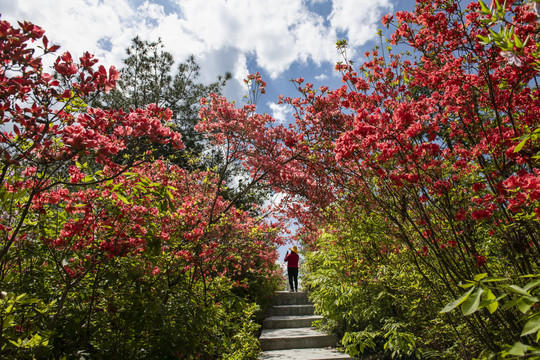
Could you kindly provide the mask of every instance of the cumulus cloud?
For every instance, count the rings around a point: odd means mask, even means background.
[[[182,23],[186,31],[190,33],[204,45],[207,51],[225,46],[234,47],[247,54],[253,54],[258,65],[265,70],[274,78],[278,76],[296,61],[306,62],[310,60],[318,64],[324,61],[334,61],[336,57],[334,45],[336,35],[334,31],[324,26],[324,18],[309,9],[302,0],[230,0],[226,2],[219,0],[207,0],[203,2],[191,0],[183,0],[178,3],[181,9]]]
[[[287,122],[287,120],[290,120],[289,117],[292,113],[292,111],[291,107],[285,104],[279,104],[271,102],[268,102],[267,105],[270,109],[272,111],[272,115],[276,120],[277,121],[282,124]]]
[[[327,75],[323,73],[324,74],[320,74],[316,76],[315,75],[315,79],[319,81],[323,81],[328,79],[328,76]]]
[[[0,0],[0,7],[4,8],[5,3],[11,3],[9,11],[3,11],[2,18],[14,23],[19,20],[28,20],[40,26],[45,30],[50,42],[61,45],[60,51],[69,51],[75,56],[80,56],[85,51],[92,52],[108,65],[119,65],[120,60],[124,55],[126,46],[136,32],[137,24],[137,13],[126,0],[110,0],[81,2],[69,0],[42,0],[37,7],[34,1],[24,0],[18,1]]]
[[[224,75],[228,70],[232,75],[232,81],[229,81],[223,91],[223,95],[227,98],[240,100],[246,94],[247,90],[244,80],[249,74],[246,55],[234,47],[230,47],[217,50],[200,53],[196,59],[202,70],[200,80],[204,83],[209,83],[215,81],[217,75]]]
[[[380,24],[380,20],[382,16],[390,11],[393,7],[390,0],[333,0],[333,7],[329,19],[332,27],[339,31],[346,32],[351,46],[359,46],[363,45],[368,41],[376,37],[376,32],[377,28]]]
[[[14,23],[18,20],[29,20],[43,27],[51,42],[62,45],[61,51],[69,50],[75,56],[79,56],[85,51],[93,52],[104,64],[120,67],[126,55],[125,50],[135,36],[154,41],[161,37],[166,49],[180,62],[193,53],[199,61],[206,81],[213,81],[218,74],[231,71],[235,80],[234,91],[240,91],[242,81],[252,69],[247,69],[251,59],[275,80],[295,63],[320,65],[324,63],[333,64],[340,59],[334,45],[337,38],[345,33],[351,46],[358,46],[373,38],[381,15],[391,9],[391,0],[206,0],[41,0],[37,7],[34,0],[0,0],[2,18]],[[316,11],[322,3],[331,4],[332,11],[327,19]]]

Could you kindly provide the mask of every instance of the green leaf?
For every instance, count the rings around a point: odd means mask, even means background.
[[[474,294],[466,299],[465,300],[461,306],[461,310],[464,316],[465,315],[469,315],[473,313],[478,309],[484,290],[483,288],[478,288]]]
[[[519,294],[522,295],[526,296],[530,296],[531,294],[529,293],[524,289],[516,285],[509,285],[508,288],[514,292]]]
[[[520,299],[518,298],[517,298],[503,304],[501,308],[503,310],[510,308],[517,305]]]
[[[539,301],[537,297],[528,296],[524,296],[519,299],[519,300],[517,304],[519,310],[524,314],[526,314],[535,303]]]
[[[139,182],[145,185],[149,185],[149,181],[146,177],[142,176],[139,178]]]
[[[519,37],[514,32],[514,42],[516,47],[520,49],[522,49],[524,45],[523,44],[523,43]]]
[[[118,193],[116,193],[116,194],[118,198],[119,199],[126,204],[130,204],[130,203],[127,198],[122,195]]]
[[[540,285],[540,280],[536,280],[531,282],[530,282],[523,287],[524,290],[529,291],[533,288],[539,285]]]
[[[479,274],[478,273],[475,277],[474,275],[474,281],[478,282],[479,281],[486,277],[487,275],[487,273],[483,273]]]
[[[477,37],[480,41],[481,44],[487,45],[491,42],[491,38],[489,36],[477,35]]]
[[[168,205],[166,200],[164,200],[159,203],[160,211],[164,212],[167,211],[167,207]]]
[[[482,2],[484,1],[479,0],[479,4],[481,7],[481,12],[484,14],[490,14],[491,12],[491,11],[487,6],[487,5]]]
[[[2,325],[4,329],[7,329],[9,327],[15,326],[14,320],[15,322],[15,317],[13,316],[5,316]]]
[[[16,340],[18,341],[16,342],[12,340],[10,340],[8,341],[17,347],[20,348],[22,345],[22,341],[20,338]]]
[[[496,300],[496,296],[495,296],[490,288],[484,288],[483,299],[487,301],[491,301]]]
[[[526,345],[521,343],[522,342],[517,342],[511,347],[513,348],[509,349],[507,353],[510,355],[519,356],[524,356],[527,350],[527,346]]]
[[[525,325],[521,334],[521,336],[525,336],[531,334],[532,334],[540,330],[540,315],[536,315],[528,321]]]
[[[439,312],[444,313],[448,312],[452,310],[463,303],[470,295],[473,291],[474,291],[475,287],[473,287],[459,298],[447,304],[447,305]]]
[[[515,153],[520,151],[529,139],[528,137],[523,140],[515,147],[513,152]]]
[[[481,307],[485,307],[489,312],[491,314],[493,314],[497,309],[499,305],[498,301],[496,301],[496,298],[491,289],[487,288],[486,288],[482,297],[482,301],[480,304]]]

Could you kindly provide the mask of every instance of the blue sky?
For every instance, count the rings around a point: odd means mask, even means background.
[[[151,41],[161,38],[166,50],[181,62],[193,53],[201,66],[203,82],[212,82],[218,75],[230,71],[233,77],[224,92],[227,98],[241,104],[246,90],[242,81],[250,73],[260,72],[267,84],[267,93],[258,101],[259,111],[271,114],[280,121],[288,122],[291,114],[288,109],[277,105],[278,95],[296,96],[297,92],[289,80],[301,77],[317,86],[326,85],[332,88],[341,86],[340,78],[334,70],[335,63],[341,59],[334,45],[337,39],[347,39],[350,45],[348,53],[356,63],[361,62],[364,53],[378,43],[377,29],[382,27],[380,20],[383,15],[400,10],[411,10],[414,6],[415,0],[145,0],[0,0],[1,17],[15,24],[17,20],[28,20],[42,27],[51,42],[62,46],[60,51],[69,51],[77,58],[85,51],[93,53],[107,66],[114,65],[120,68],[127,48],[135,36]],[[287,249],[282,247],[280,259]],[[51,64],[54,58],[45,59]]]

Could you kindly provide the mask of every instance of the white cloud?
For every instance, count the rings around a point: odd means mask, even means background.
[[[295,61],[305,62],[311,60],[318,64],[324,61],[332,62],[336,59],[334,47],[335,37],[335,31],[324,26],[324,19],[319,15],[310,11],[302,0],[231,0],[224,2],[220,0],[209,0],[202,2],[195,0],[182,0],[178,3],[182,11],[182,22],[185,30],[201,41],[208,50],[223,47],[234,47],[247,54],[253,54],[258,65],[265,69],[274,78],[281,74]]]
[[[60,52],[69,51],[75,56],[80,56],[85,51],[90,51],[106,63],[119,65],[119,61],[123,56],[126,47],[136,27],[136,13],[126,0],[85,1],[82,5],[80,1],[64,0],[42,0],[37,7],[34,1],[25,0],[13,2],[9,0],[0,0],[0,7],[4,8],[4,3],[12,3],[12,11],[8,13],[4,11],[1,17],[15,24],[19,20],[28,20],[40,26],[45,30],[50,42],[61,45]],[[101,48],[103,39],[109,39],[112,51],[105,51]],[[131,34],[126,36],[126,32]]]
[[[267,105],[270,109],[272,111],[272,115],[276,120],[277,121],[282,124],[288,122],[286,121],[291,120],[287,118],[293,113],[293,111],[289,105],[285,104],[279,104],[271,102],[268,102]]]
[[[194,54],[202,66],[203,81],[213,81],[218,75],[231,70],[236,84],[230,88],[239,93],[242,86],[242,81],[252,69],[248,69],[248,59],[254,59],[258,66],[275,80],[295,63],[320,65],[324,63],[333,64],[340,59],[334,45],[339,32],[346,32],[351,46],[361,45],[375,36],[375,30],[384,9],[391,9],[390,0],[207,0],[170,0],[166,9],[155,0],[40,0],[38,7],[35,0],[0,0],[2,18],[14,23],[18,20],[28,20],[43,27],[51,42],[62,45],[61,51],[69,50],[76,58],[86,51],[94,53],[105,65],[122,66],[126,48],[131,44],[131,39],[138,35],[143,39],[154,41],[161,38],[165,47],[180,62],[190,55]],[[332,12],[327,20],[314,11],[318,4],[332,1]]]
[[[333,10],[329,17],[332,27],[340,31],[347,32],[350,46],[359,46],[363,45],[368,41],[376,37],[376,31],[380,23],[381,17],[386,13],[392,10],[393,7],[390,0],[333,0]]]
[[[227,83],[222,95],[231,100],[235,99],[239,101],[247,91],[246,87],[243,80],[247,78],[249,73],[245,54],[234,48],[230,47],[217,50],[209,51],[199,54],[196,59],[202,70],[200,80],[204,83],[209,83],[215,81],[217,75],[224,75],[227,71],[231,72],[233,79]]]
[[[327,75],[323,73],[324,74],[320,74],[316,76],[315,75],[315,79],[319,81],[323,81],[328,79],[328,76]]]

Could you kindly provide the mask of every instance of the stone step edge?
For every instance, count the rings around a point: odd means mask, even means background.
[[[295,320],[312,319],[316,320],[323,319],[323,316],[319,315],[272,315],[274,316],[269,316],[264,319],[265,321],[268,320],[276,320],[280,321],[285,320]]]
[[[267,339],[260,338],[261,349],[265,351],[274,350],[299,349],[303,348],[326,347],[331,347],[335,346],[337,342],[335,337],[327,335],[328,336],[311,336],[279,338],[265,338]]]
[[[315,348],[295,349],[273,350],[263,351],[259,359],[262,360],[308,360],[354,360],[349,355],[339,352],[333,348],[328,347],[326,348]]]
[[[299,339],[309,337],[317,338],[332,337],[337,338],[335,334],[328,334],[324,332],[319,331],[312,327],[301,327],[299,328],[263,329],[259,338],[260,340],[267,339],[292,339],[290,338]],[[280,330],[284,330],[281,332],[286,332],[283,335],[279,334]]]

